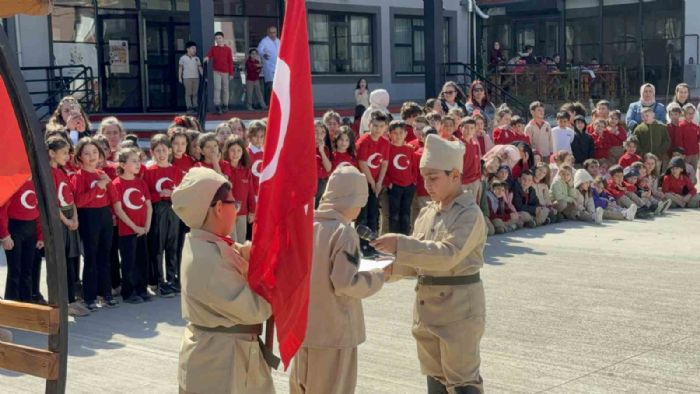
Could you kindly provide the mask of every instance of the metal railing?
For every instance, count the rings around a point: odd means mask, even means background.
[[[24,67],[20,68],[25,79],[34,108],[41,120],[48,118],[62,98],[69,95],[75,97],[86,111],[92,112],[98,109],[99,105],[97,101],[98,81],[94,76],[92,68],[82,65],[70,65],[68,66]]]

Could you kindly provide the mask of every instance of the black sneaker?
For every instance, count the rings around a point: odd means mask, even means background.
[[[175,282],[172,282],[168,284],[171,290],[172,290],[174,294],[179,294],[181,293],[181,289],[180,284]]]
[[[86,307],[90,312],[94,312],[98,310],[98,307],[96,303],[94,301],[93,303],[87,304]]]
[[[175,295],[173,291],[167,283],[166,283],[159,285],[159,296],[166,298],[171,298]]]
[[[125,303],[132,304],[139,304],[144,302],[144,301],[140,296],[136,295],[133,295],[124,300]]]
[[[147,294],[149,293],[147,292],[137,295],[142,299],[143,302],[150,302],[152,299],[151,295]]]
[[[115,308],[120,304],[115,299],[110,297],[103,300],[102,305],[103,307],[110,308]]]
[[[42,294],[32,295],[32,303],[42,305],[48,305],[48,303]]]

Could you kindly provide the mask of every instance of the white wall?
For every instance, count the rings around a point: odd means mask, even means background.
[[[700,34],[700,23],[697,22],[700,18],[700,1],[696,0],[685,0],[685,19],[684,24],[685,30],[685,34]],[[688,65],[690,56],[694,58],[694,64],[698,64],[698,57],[700,54],[697,53],[697,37],[690,37],[686,36],[684,46],[685,49],[683,63]]]
[[[381,78],[381,83],[370,82],[370,89],[383,88],[389,90],[392,105],[399,105],[406,100],[417,100],[422,103],[425,98],[425,92],[423,79],[418,80],[414,77],[406,78],[410,82],[401,82],[401,77],[392,77],[391,50],[391,35],[393,31],[391,23],[391,14],[390,9],[394,7],[419,9],[422,15],[423,0],[310,0],[316,3],[357,6],[380,7],[380,31],[373,37],[379,44],[378,54],[381,58],[381,69],[376,71]],[[315,105],[334,107],[346,107],[354,105],[354,98],[353,94],[355,83],[361,76],[359,75],[337,83],[338,77],[328,77],[334,83],[327,83],[323,82],[324,77],[314,77],[314,84],[313,89]],[[458,40],[450,44],[456,46],[456,58],[451,61],[469,62],[470,44],[470,29],[468,25],[469,17],[464,7],[459,4],[461,0],[444,0],[443,6],[445,11],[456,13],[451,23],[456,23],[453,37]]]

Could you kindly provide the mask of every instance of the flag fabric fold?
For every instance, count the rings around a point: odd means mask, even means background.
[[[12,196],[31,176],[31,171],[25,148],[24,142],[13,105],[10,99],[9,94],[4,79],[0,75],[0,126],[0,140],[3,141],[3,163],[0,167],[0,206],[4,205]]]
[[[317,186],[315,152],[314,118],[306,14],[304,0],[287,0],[279,53],[274,78],[264,149],[263,169],[261,174],[248,280],[251,288],[271,303],[274,316],[281,357],[286,368],[304,340],[308,312],[310,267],[312,258],[314,198]]]

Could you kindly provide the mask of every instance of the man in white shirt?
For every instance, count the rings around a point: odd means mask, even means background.
[[[265,85],[265,92],[266,100],[269,104],[270,95],[272,90],[272,85],[279,51],[280,41],[277,37],[277,28],[274,26],[270,26],[267,30],[267,35],[260,42],[257,48],[258,52],[262,58],[263,62],[263,74]]]
[[[186,106],[188,112],[196,111],[198,104],[198,90],[200,77],[203,72],[202,66],[200,60],[196,55],[196,43],[190,41],[186,43],[186,54],[182,55],[179,61],[179,70],[178,74],[179,82],[184,85]]]
[[[572,152],[571,145],[575,136],[575,132],[569,126],[569,113],[562,111],[557,113],[557,120],[558,126],[551,129],[553,155],[562,150]]]

